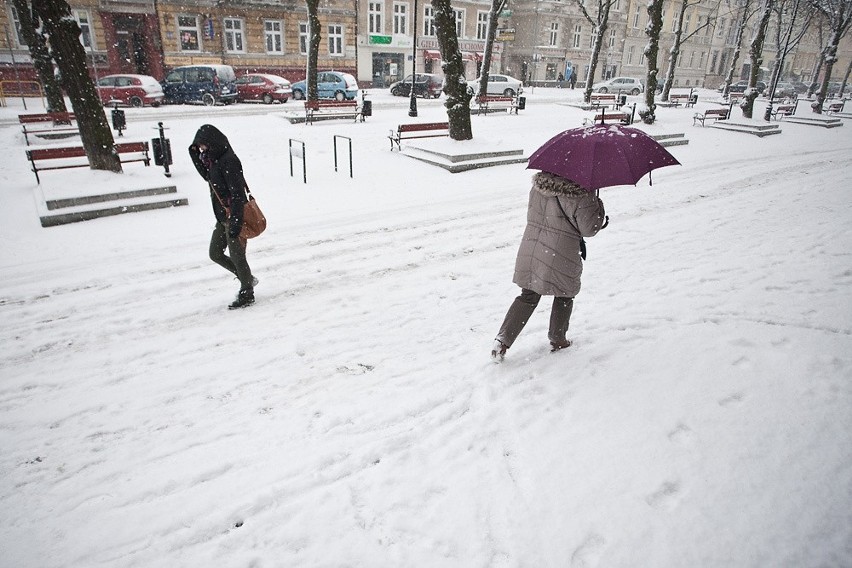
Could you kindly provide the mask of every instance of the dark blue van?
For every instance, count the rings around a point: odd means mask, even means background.
[[[210,107],[218,103],[229,104],[235,102],[237,97],[236,76],[232,67],[228,65],[209,64],[178,67],[169,72],[162,84],[166,103],[201,103]]]

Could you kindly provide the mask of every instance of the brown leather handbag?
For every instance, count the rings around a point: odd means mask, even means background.
[[[254,238],[258,236],[264,232],[267,226],[267,221],[256,200],[251,193],[248,187],[245,188],[248,198],[247,203],[245,204],[243,212],[243,223],[239,237],[244,240]],[[228,217],[230,217],[230,208],[225,205],[211,185],[210,190],[220,203],[225,210]]]

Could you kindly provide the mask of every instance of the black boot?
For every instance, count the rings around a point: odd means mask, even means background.
[[[253,289],[244,289],[239,291],[238,295],[235,301],[229,305],[229,309],[237,309],[241,308],[246,307],[254,303],[255,299]]]

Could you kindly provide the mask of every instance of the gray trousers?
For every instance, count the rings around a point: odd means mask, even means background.
[[[212,234],[209,249],[209,258],[239,278],[242,290],[253,290],[251,269],[246,259],[246,248],[243,240],[239,238],[232,239],[228,235],[228,228],[227,223],[217,223]],[[229,255],[224,254],[227,248]]]
[[[512,345],[530,318],[542,297],[532,290],[522,289],[521,295],[516,298],[510,307],[506,315],[496,338],[508,347]],[[548,337],[550,341],[561,342],[565,340],[573,307],[573,298],[561,297],[554,297],[551,312]]]

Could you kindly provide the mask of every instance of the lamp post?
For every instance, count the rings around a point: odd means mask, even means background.
[[[416,63],[417,41],[417,13],[418,9],[417,4],[417,0],[414,0],[413,28],[412,35],[413,39],[412,56],[412,81],[410,91],[410,106],[408,114],[411,117],[417,117],[418,113],[415,90],[416,78]]]

